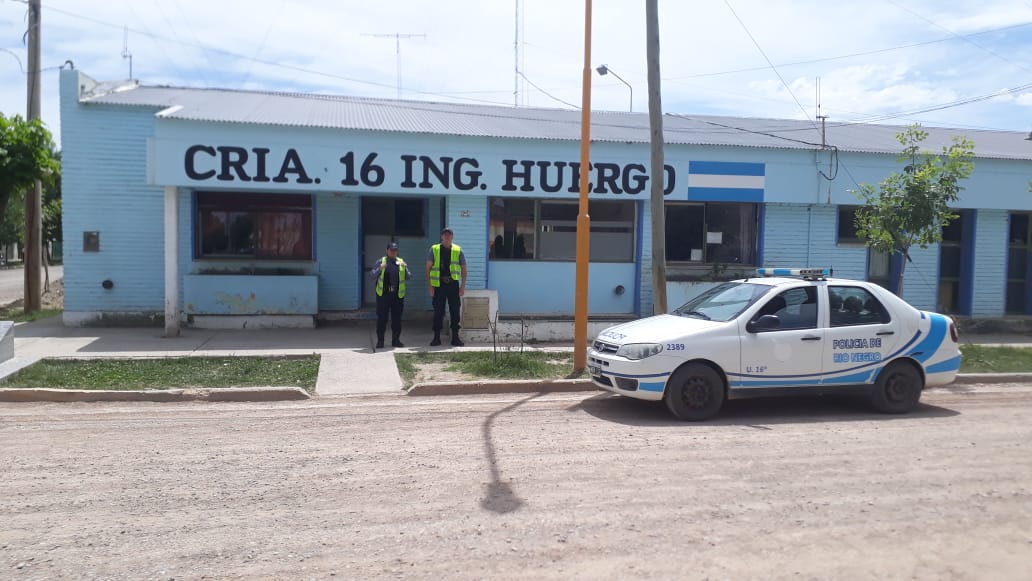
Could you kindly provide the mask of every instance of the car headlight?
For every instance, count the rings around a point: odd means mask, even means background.
[[[632,344],[626,344],[619,347],[616,352],[616,355],[633,360],[640,360],[657,354],[661,352],[663,348],[662,344],[652,343],[636,343]]]

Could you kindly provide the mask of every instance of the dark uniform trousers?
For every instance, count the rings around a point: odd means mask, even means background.
[[[377,325],[377,336],[380,341],[383,340],[387,325],[388,315],[391,320],[392,338],[397,341],[400,336],[402,325],[401,321],[404,304],[404,299],[398,297],[397,291],[390,292],[385,288],[382,295],[377,296],[376,303]]]
[[[443,327],[444,312],[446,302],[448,306],[452,332],[453,336],[457,336],[460,326],[460,301],[459,290],[460,286],[457,280],[451,279],[450,282],[441,281],[440,285],[435,291],[432,302],[434,310],[434,314],[432,330],[435,334],[439,334]]]

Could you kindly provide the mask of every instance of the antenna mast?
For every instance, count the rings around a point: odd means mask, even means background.
[[[515,0],[515,27],[514,50],[514,107],[518,107],[519,89],[519,0]]]
[[[124,38],[122,56],[123,59],[128,59],[129,63],[129,80],[133,79],[132,57],[132,53],[128,50],[128,29],[126,25],[124,28]]]
[[[387,34],[363,34],[363,36],[382,38],[394,38],[396,41],[396,56],[397,62],[396,66],[397,76],[397,97],[400,101],[402,93],[402,76],[401,63],[400,40],[403,38],[407,39],[416,38],[426,38],[427,34],[412,34],[391,33]]]

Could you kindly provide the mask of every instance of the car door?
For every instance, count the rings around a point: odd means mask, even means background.
[[[823,383],[829,385],[845,385],[871,383],[876,371],[882,367],[883,363],[894,351],[901,339],[899,321],[893,320],[890,312],[869,290],[860,285],[828,284],[829,317],[823,356],[824,374]]]
[[[757,321],[762,315],[772,315],[777,318],[777,326],[771,329],[759,330],[748,330],[748,323],[742,330],[742,355],[741,372],[730,378],[732,388],[759,388],[819,385],[822,370],[821,359],[824,348],[823,344],[824,330],[818,325],[818,288],[814,283],[803,286],[796,286],[779,292],[770,298],[749,317],[748,321]]]

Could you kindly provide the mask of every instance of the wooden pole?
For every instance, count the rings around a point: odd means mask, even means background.
[[[647,38],[647,64],[651,162],[651,186],[650,207],[652,216],[652,271],[653,293],[653,314],[667,314],[665,231],[664,184],[664,140],[661,95],[660,66],[660,51],[657,0],[646,0]]]
[[[577,221],[575,308],[574,351],[574,372],[580,372],[586,368],[587,356],[588,281],[590,248],[590,222],[588,198],[589,192],[590,116],[591,106],[591,40],[592,0],[585,0],[584,51],[584,65],[582,75],[581,139],[579,212]]]
[[[41,307],[41,262],[42,240],[42,184],[37,179],[25,196],[24,290],[23,309],[25,313],[39,311]],[[27,120],[32,121],[40,118],[40,93],[41,89],[40,74],[40,42],[41,0],[29,0],[28,31]]]

